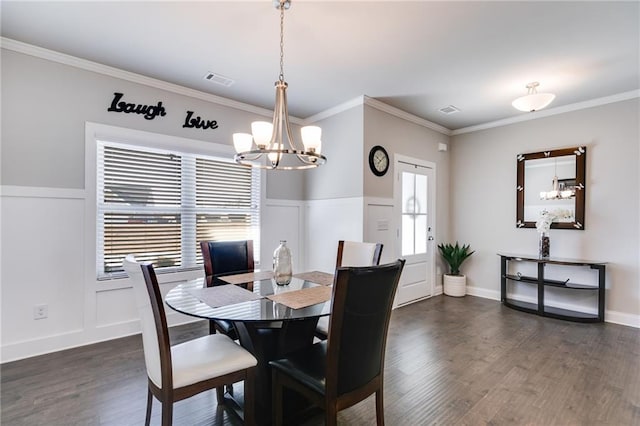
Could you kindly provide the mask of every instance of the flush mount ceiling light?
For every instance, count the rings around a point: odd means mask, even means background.
[[[518,98],[511,103],[518,110],[526,112],[531,112],[542,109],[549,105],[554,99],[556,95],[549,93],[537,93],[537,87],[539,86],[539,82],[532,82],[526,85],[529,94]]]
[[[292,6],[290,0],[273,0],[274,6],[280,10],[280,71],[278,81],[275,82],[276,97],[272,123],[262,121],[252,122],[251,127],[252,134],[244,133],[233,133],[233,141],[236,152],[234,159],[239,164],[266,169],[298,170],[316,167],[326,162],[326,157],[321,154],[321,128],[316,126],[306,126],[301,128],[302,144],[293,139],[288,113],[286,90],[288,86],[284,79],[284,11]]]

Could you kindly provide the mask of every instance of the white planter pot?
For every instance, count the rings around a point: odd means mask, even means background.
[[[466,275],[455,275],[443,274],[443,280],[444,294],[447,295],[457,297],[461,297],[466,295]]]

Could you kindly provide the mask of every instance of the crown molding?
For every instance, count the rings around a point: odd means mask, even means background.
[[[451,135],[451,130],[445,127],[416,116],[407,112],[370,97],[364,95],[364,103],[367,105],[389,114],[413,123],[425,127],[443,134],[449,136]]]
[[[448,136],[453,136],[541,118],[622,101],[640,97],[640,89],[582,102],[525,114],[509,118],[453,130],[429,121],[370,97],[363,95],[304,119],[290,116],[290,122],[299,125],[304,125],[319,121],[360,105],[367,105],[394,116],[433,130]],[[271,110],[240,102],[135,73],[58,52],[4,37],[0,37],[0,44],[1,48],[112,77],[190,97],[223,106],[267,117],[271,117],[273,113]]]
[[[421,118],[402,110],[370,97],[363,95],[314,115],[304,120],[305,124],[308,124],[322,120],[360,105],[367,105],[384,112],[413,123],[431,129],[448,136],[451,134],[451,130],[440,125]]]
[[[318,121],[325,119],[338,114],[347,110],[364,104],[364,96],[360,96],[351,100],[325,110],[311,116],[303,120],[305,125],[311,124]]]
[[[272,110],[267,109],[225,98],[146,76],[102,64],[18,41],[1,36],[0,41],[1,48],[62,64],[112,77],[190,97],[247,112],[269,117],[273,114]],[[297,124],[303,123],[302,119],[295,117],[290,117],[291,122]]]
[[[640,97],[640,90],[632,90],[634,91],[625,92],[613,95],[558,107],[524,114],[509,118],[453,130],[451,136],[474,132],[508,125],[516,123],[538,119],[551,116],[579,110],[600,106],[612,103],[619,102]]]

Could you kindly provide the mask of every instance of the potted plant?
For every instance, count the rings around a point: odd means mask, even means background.
[[[470,245],[464,245],[460,246],[457,241],[455,245],[447,243],[438,245],[438,248],[442,257],[448,265],[450,270],[449,274],[443,274],[443,285],[445,294],[450,296],[461,297],[466,295],[466,276],[461,274],[460,273],[460,266],[466,259],[474,253],[474,251],[470,251]]]

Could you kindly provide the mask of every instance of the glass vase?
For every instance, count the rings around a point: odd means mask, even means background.
[[[292,258],[290,249],[286,245],[286,240],[281,240],[279,245],[274,252],[273,257],[273,268],[276,284],[281,285],[286,285],[290,283],[292,278]]]
[[[539,245],[539,258],[548,258],[550,255],[550,239],[547,233],[546,232],[542,232],[541,234],[540,232]]]

